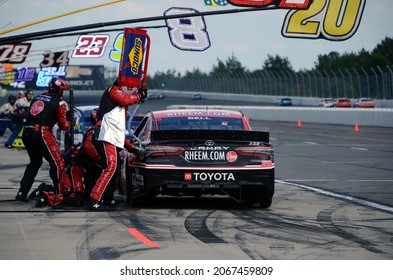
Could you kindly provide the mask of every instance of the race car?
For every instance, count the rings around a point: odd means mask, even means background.
[[[250,207],[267,208],[271,206],[274,192],[275,167],[273,146],[269,143],[269,131],[253,131],[246,117],[240,111],[220,110],[179,109],[173,110],[152,111],[146,114],[135,132],[133,139],[134,145],[139,148],[137,153],[122,152],[121,174],[119,180],[119,193],[126,197],[126,201],[132,205],[142,204],[157,196],[189,196],[200,197],[204,195],[226,195],[238,202]]]

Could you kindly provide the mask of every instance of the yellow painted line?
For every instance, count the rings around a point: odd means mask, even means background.
[[[117,0],[109,2],[108,2],[101,4],[80,9],[65,13],[54,16],[40,20],[30,23],[23,25],[10,29],[0,32],[0,35],[2,35],[10,32],[28,27],[34,25],[48,21],[73,14],[81,12],[92,9],[98,8],[104,6],[113,4],[121,2],[123,2],[126,0]]]

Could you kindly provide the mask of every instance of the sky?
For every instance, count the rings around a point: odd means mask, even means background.
[[[386,37],[393,38],[393,18],[390,14],[393,10],[393,0],[314,0],[323,3],[342,1],[350,4],[364,2],[365,6],[359,22],[349,19],[357,28],[349,35],[341,36],[342,30],[323,31],[328,35],[337,33],[339,40],[316,39],[304,38],[296,31],[297,38],[284,37],[282,33],[284,22],[289,18],[288,26],[297,26],[295,20],[304,18],[299,12],[291,17],[287,17],[290,9],[271,9],[263,11],[205,16],[204,19],[211,46],[203,51],[188,51],[180,50],[172,45],[166,27],[146,29],[151,40],[148,74],[172,69],[182,73],[198,69],[203,72],[210,72],[218,60],[225,61],[233,55],[249,70],[261,69],[268,55],[287,57],[295,71],[313,68],[318,59],[318,55],[328,54],[333,51],[343,54],[362,50],[371,51]],[[0,38],[14,35],[74,26],[150,17],[162,16],[165,11],[173,7],[192,8],[201,12],[218,11],[243,8],[230,5],[214,7],[205,4],[205,0],[128,0],[72,14],[73,11],[113,1],[114,0],[85,0],[81,1],[41,0],[28,1],[22,0],[0,0]],[[43,58],[42,53],[47,50],[54,51],[75,49],[79,35],[33,41],[29,54],[24,64],[17,66],[38,67]],[[103,56],[99,58],[70,58],[70,65],[104,65],[118,68],[119,63],[109,60],[109,53],[116,37],[121,31],[113,32],[98,32],[94,34],[110,34],[110,40]],[[165,20],[141,23],[103,27],[105,29],[146,26],[164,26]],[[312,18],[321,22],[327,21],[327,11],[325,17],[318,13]],[[36,24],[31,24],[51,17],[52,20]],[[345,15],[340,19],[344,22],[350,17]],[[71,13],[63,18],[57,15]]]

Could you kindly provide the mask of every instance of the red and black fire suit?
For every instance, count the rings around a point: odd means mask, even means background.
[[[114,85],[105,90],[101,99],[98,112],[98,119],[96,126],[95,135],[93,141],[95,147],[101,157],[101,165],[103,169],[101,174],[91,192],[90,199],[97,202],[108,201],[113,199],[114,184],[116,180],[116,176],[120,167],[120,158],[119,153],[124,147],[125,132],[126,126],[126,118],[129,105],[140,103],[142,100],[141,94],[134,92],[126,92],[116,85]]]
[[[81,206],[85,199],[85,195],[90,195],[95,182],[102,170],[100,163],[101,157],[95,148],[93,142],[94,129],[90,129],[84,136],[81,146],[77,149],[74,161],[69,171],[64,178],[66,188],[72,192],[64,195],[63,203],[74,206]],[[130,152],[136,153],[137,151],[131,143],[125,138],[124,147]],[[110,199],[112,196],[110,193],[106,196]],[[49,198],[48,202],[52,202]],[[106,200],[108,201],[110,204],[110,200]]]
[[[54,92],[49,91],[35,97],[31,102],[27,118],[26,124],[23,131],[22,140],[26,148],[30,161],[26,167],[23,177],[20,183],[19,193],[22,197],[26,197],[34,182],[36,176],[43,163],[43,157],[49,163],[50,167],[49,174],[52,181],[56,193],[61,193],[60,186],[62,186],[62,178],[65,165],[64,160],[58,145],[52,132],[53,126],[57,123],[60,129],[65,130],[70,129],[70,124],[66,118],[67,104]]]
[[[81,145],[77,150],[75,158],[69,171],[64,178],[66,187],[73,193],[65,197],[65,203],[79,206],[83,204],[84,199],[84,195],[87,188],[87,193],[90,194],[91,190],[94,185],[94,178],[99,176],[94,175],[101,172],[101,167],[96,166],[99,164],[101,157],[95,148],[93,144],[94,128],[88,130],[83,138]],[[75,200],[76,203],[71,202]]]

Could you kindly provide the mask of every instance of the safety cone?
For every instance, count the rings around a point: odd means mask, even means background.
[[[297,123],[297,127],[299,128],[303,127],[302,126],[301,120],[298,120]]]
[[[357,121],[355,124],[354,130],[355,132],[359,132],[359,126]]]
[[[13,147],[24,148],[25,148],[25,146],[22,140],[22,136],[24,128],[22,128],[17,137],[12,144]]]

